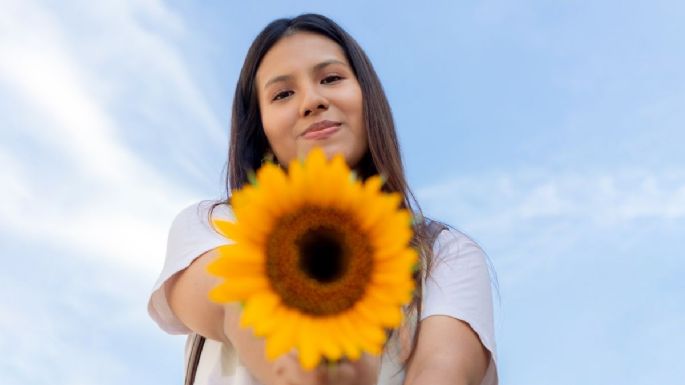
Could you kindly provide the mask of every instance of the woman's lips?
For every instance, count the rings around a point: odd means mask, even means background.
[[[306,132],[303,136],[304,139],[315,140],[320,140],[325,139],[329,137],[339,130],[340,125],[334,125],[321,129],[317,130],[313,130]]]

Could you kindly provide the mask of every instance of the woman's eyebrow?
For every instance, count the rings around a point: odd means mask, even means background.
[[[291,79],[293,77],[290,75],[281,75],[273,78],[266,82],[263,88],[265,89],[269,87],[270,85],[275,83],[287,81]]]
[[[338,64],[346,66],[348,66],[348,64],[337,59],[330,59],[317,64],[313,67],[313,71],[311,72],[316,72],[330,65],[334,64]]]

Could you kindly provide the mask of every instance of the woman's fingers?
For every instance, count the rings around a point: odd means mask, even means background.
[[[344,361],[331,365],[323,365],[319,367],[320,377],[323,381],[322,383],[329,385],[350,385],[358,383],[358,374],[356,369],[349,361]]]
[[[326,384],[325,379],[322,374],[317,369],[309,371],[302,368],[295,352],[291,352],[278,358],[274,363],[274,371],[278,385],[321,385]]]
[[[340,361],[333,364],[327,363],[323,363],[313,370],[308,371],[302,368],[298,358],[297,353],[295,351],[280,357],[275,361],[273,366],[277,381],[277,385],[359,385],[362,378],[364,378],[361,362],[352,362],[345,360]]]

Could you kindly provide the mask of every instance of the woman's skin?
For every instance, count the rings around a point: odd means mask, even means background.
[[[279,163],[285,166],[293,159],[302,158],[314,147],[321,147],[329,157],[335,154],[343,154],[351,169],[361,160],[368,147],[366,131],[363,121],[361,88],[340,46],[327,38],[313,33],[297,32],[278,41],[263,58],[256,76],[256,84],[263,127],[271,148]],[[220,281],[206,273],[205,265],[217,256],[216,251],[209,251],[196,259],[190,266],[170,279],[166,286],[166,293],[173,311],[186,326],[205,337],[233,345],[237,350],[242,362],[259,381],[267,385],[303,385],[326,384],[355,385],[376,384],[381,358],[365,354],[359,361],[339,363],[333,373],[323,365],[311,372],[301,368],[295,351],[270,362],[264,358],[264,341],[253,336],[251,330],[239,328],[239,308],[235,305],[220,305],[209,301],[206,293]],[[489,354],[468,324],[448,316],[432,316],[423,320],[416,352],[408,367],[405,381],[407,385],[480,384],[489,360]],[[324,121],[333,122],[337,128],[329,136],[315,138],[305,134],[312,124]]]

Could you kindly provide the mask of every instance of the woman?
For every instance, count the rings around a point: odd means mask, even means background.
[[[150,298],[149,312],[161,328],[172,334],[194,333],[207,337],[195,379],[195,384],[431,384],[496,384],[495,349],[489,274],[485,256],[475,243],[456,230],[446,229],[432,236],[426,223],[416,223],[413,244],[421,251],[424,269],[416,277],[419,289],[411,305],[406,309],[409,322],[389,340],[382,358],[364,354],[359,361],[338,363],[333,374],[325,365],[313,371],[302,370],[295,351],[272,362],[265,361],[263,341],[238,326],[239,309],[236,305],[222,306],[207,300],[207,293],[218,281],[206,273],[205,265],[217,256],[215,248],[228,242],[209,226],[209,217],[228,219],[232,216],[227,201],[213,204],[202,201],[186,209],[175,219],[169,234],[166,264]],[[315,146],[323,148],[327,156],[341,154],[362,179],[378,173],[387,177],[384,190],[402,193],[404,207],[420,211],[406,183],[391,111],[378,77],[364,52],[352,38],[334,22],[320,15],[308,14],[291,19],[279,19],[268,25],[257,37],[250,48],[241,71],[234,98],[226,190],[238,189],[248,182],[248,172],[258,168],[265,159],[273,159],[284,167],[293,159],[302,158]],[[190,338],[186,348],[186,359],[193,348]]]

